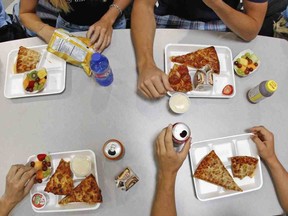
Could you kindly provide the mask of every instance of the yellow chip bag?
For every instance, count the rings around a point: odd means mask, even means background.
[[[89,39],[87,38],[76,36],[73,35],[69,32],[62,29],[56,29],[53,34],[50,40],[48,45],[47,50],[48,51],[63,59],[67,62],[77,66],[82,67],[88,76],[91,76],[90,61],[91,57],[94,52],[94,50],[93,49],[88,47],[89,41]]]

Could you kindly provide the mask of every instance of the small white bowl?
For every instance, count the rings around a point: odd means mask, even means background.
[[[234,65],[234,63],[238,58],[242,58],[240,57],[246,54],[245,53],[255,54],[254,53],[252,50],[248,49],[241,51],[233,60],[233,68],[236,74],[241,77],[246,77],[256,72],[258,69],[261,63],[260,58],[257,62],[258,65],[253,71],[246,75],[246,74],[244,75],[237,72],[237,67],[238,66]]]
[[[187,112],[189,110],[190,104],[191,103],[189,97],[184,93],[177,92],[172,95],[169,100],[169,106],[172,111],[176,113],[181,114]]]
[[[91,161],[87,156],[83,155],[77,155],[71,160],[70,167],[72,171],[75,175],[77,177],[83,177],[88,176],[91,172]]]

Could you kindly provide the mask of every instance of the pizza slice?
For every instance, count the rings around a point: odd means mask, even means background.
[[[208,155],[204,157],[198,166],[194,174],[194,177],[214,184],[224,187],[225,189],[239,191],[243,191],[234,181],[232,177],[224,166],[220,159],[217,155],[213,149]]]
[[[200,49],[194,52],[179,56],[173,56],[169,59],[173,62],[179,63],[191,67],[198,69],[202,68],[206,65],[208,65],[212,68],[213,72],[219,74],[220,72],[220,65],[218,56],[216,50],[214,46],[211,46],[206,48]]]
[[[242,179],[247,176],[249,176],[251,179],[254,175],[254,173],[257,167],[258,159],[253,157],[245,156],[236,156],[231,158],[232,170],[233,176]]]
[[[38,52],[34,50],[26,48],[27,47],[20,46],[19,49],[16,62],[16,73],[21,73],[32,70],[36,68],[37,64],[40,60],[41,54]]]
[[[52,194],[59,195],[65,195],[70,194],[73,189],[74,185],[73,181],[72,174],[70,167],[70,162],[67,162],[62,159],[61,160],[55,172],[50,179],[45,188],[44,191],[54,193]]]
[[[189,72],[187,66],[183,65],[174,64],[173,68],[171,69],[169,74],[168,76],[168,80],[171,86],[175,91],[182,92],[187,92],[192,90],[193,89],[192,84],[191,77],[189,74]]]
[[[66,196],[61,200],[60,200],[59,204],[64,205],[73,202],[83,202],[91,204],[100,203],[102,202],[102,198],[101,191],[93,174],[91,174],[83,180],[78,186],[76,186],[70,194]]]

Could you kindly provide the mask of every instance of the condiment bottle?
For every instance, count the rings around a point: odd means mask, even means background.
[[[248,91],[247,95],[248,99],[251,103],[257,103],[266,98],[272,96],[275,91],[276,91],[278,86],[276,82],[273,80],[265,80],[267,81],[262,81],[260,84]]]

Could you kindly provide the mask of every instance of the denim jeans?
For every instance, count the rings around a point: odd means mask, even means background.
[[[88,31],[88,30],[90,26],[84,26],[78,25],[68,22],[65,20],[59,15],[57,19],[56,26],[56,28],[61,28],[70,32],[77,32],[84,31]],[[126,20],[124,15],[120,16],[115,22],[113,26],[114,29],[122,29],[126,28]]]

